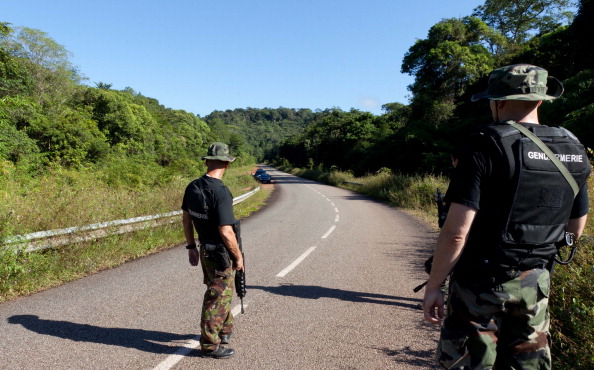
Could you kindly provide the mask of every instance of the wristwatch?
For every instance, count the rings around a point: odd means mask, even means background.
[[[195,243],[190,244],[186,245],[186,249],[196,249],[197,247]]]

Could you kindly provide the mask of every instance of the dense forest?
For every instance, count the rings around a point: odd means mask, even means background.
[[[115,91],[108,82],[88,86],[79,72],[69,61],[69,52],[42,31],[0,23],[0,165],[4,172],[16,170],[33,174],[48,167],[84,168],[119,165],[123,162],[139,163],[172,171],[201,168],[199,157],[209,141],[221,140],[229,143],[232,151],[246,163],[256,160],[287,161],[293,165],[348,170],[358,174],[372,173],[384,167],[400,173],[440,173],[448,167],[450,154],[466,131],[476,125],[491,121],[486,102],[470,103],[470,95],[485,89],[488,72],[497,67],[521,62],[539,65],[564,82],[565,94],[559,99],[542,107],[541,123],[564,126],[571,130],[589,147],[594,146],[594,133],[586,123],[594,118],[594,47],[591,35],[594,7],[593,0],[581,0],[575,13],[570,0],[488,0],[467,17],[444,19],[430,28],[425,39],[417,40],[403,57],[400,70],[415,77],[409,88],[411,95],[409,104],[387,103],[379,116],[353,109],[346,111],[336,108],[315,111],[289,108],[263,109],[248,108],[214,112],[202,118],[188,112],[163,107],[156,99],[144,96],[130,88]]]

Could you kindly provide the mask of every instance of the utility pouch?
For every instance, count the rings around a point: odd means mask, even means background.
[[[212,262],[216,264],[217,268],[216,269],[220,271],[223,271],[231,267],[231,262],[229,254],[227,249],[224,244],[203,244],[202,246],[204,249],[204,255],[207,260]]]

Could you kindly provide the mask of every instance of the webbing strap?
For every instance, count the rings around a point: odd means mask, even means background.
[[[535,135],[531,131],[525,127],[513,121],[507,121],[506,123],[518,130],[534,142],[548,157],[556,166],[565,178],[571,187],[574,194],[574,198],[576,197],[579,191],[579,187],[577,183],[569,171],[546,145]]]

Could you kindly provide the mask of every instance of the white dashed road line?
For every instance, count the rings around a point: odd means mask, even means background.
[[[311,247],[306,251],[299,257],[288,266],[276,275],[278,277],[284,277],[300,263],[312,252],[317,248],[314,246],[312,247]]]
[[[333,232],[336,227],[336,225],[333,225],[322,237],[322,239],[325,239]]]

